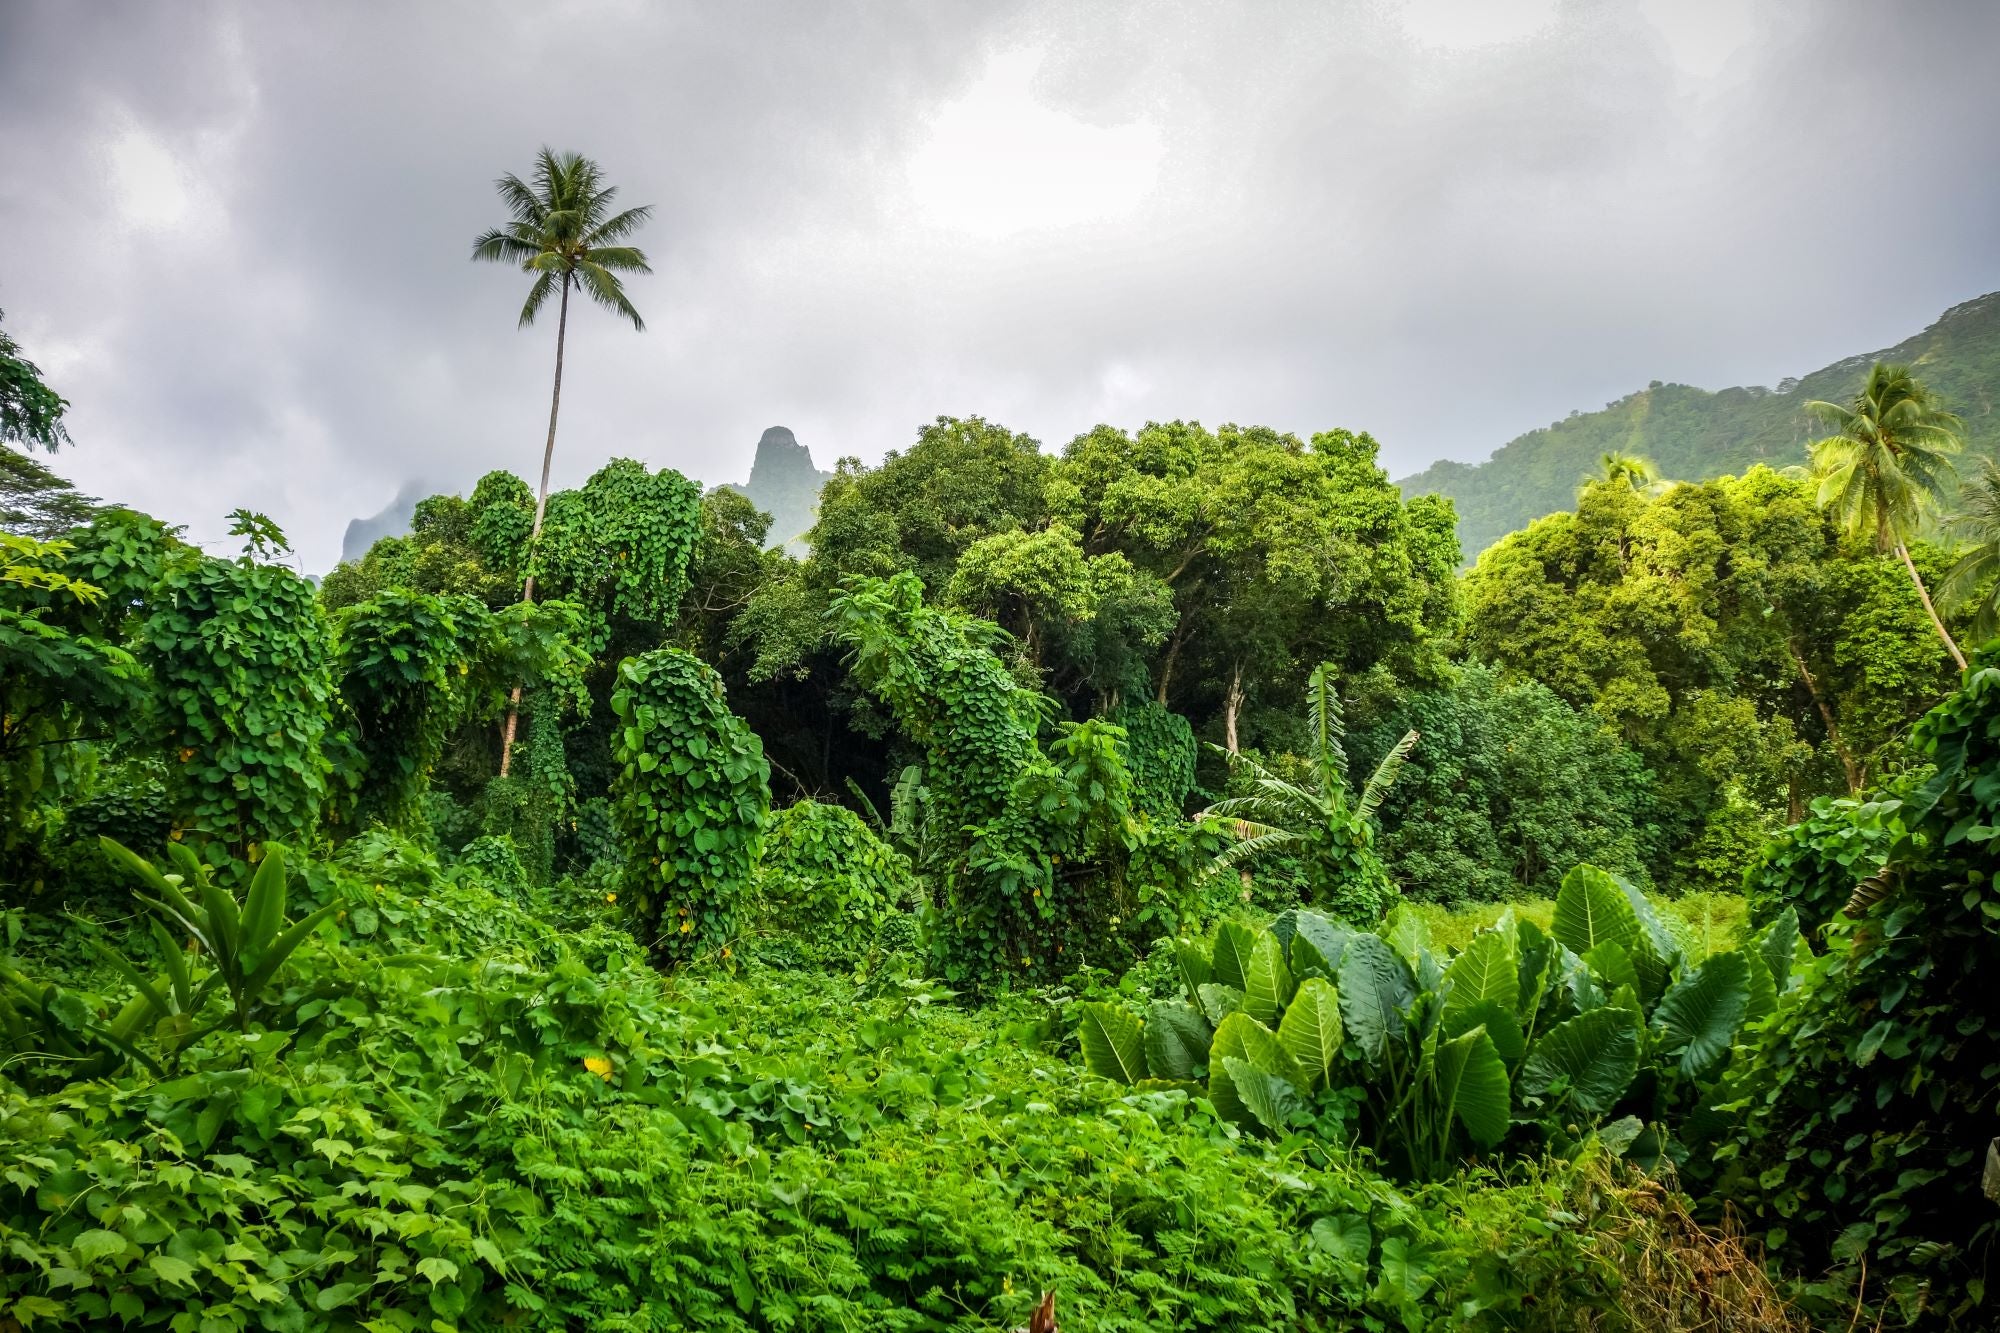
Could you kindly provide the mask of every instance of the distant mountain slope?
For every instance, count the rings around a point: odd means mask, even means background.
[[[817,470],[808,448],[798,442],[790,428],[776,425],[765,430],[758,443],[747,485],[731,485],[774,519],[766,538],[769,546],[784,546],[795,555],[805,554],[803,534],[814,525],[820,489],[831,474]]]
[[[1435,492],[1453,498],[1460,516],[1459,535],[1468,561],[1500,537],[1544,514],[1571,507],[1581,478],[1596,470],[1602,453],[1617,450],[1651,458],[1665,477],[1692,480],[1739,473],[1758,461],[1778,468],[1805,461],[1804,445],[1814,434],[1802,405],[1813,399],[1843,401],[1857,390],[1870,364],[1878,359],[1907,363],[1966,420],[1969,454],[2000,454],[2000,296],[1998,291],[1953,307],[1922,333],[1886,350],[1848,358],[1773,389],[1736,387],[1717,392],[1659,382],[1596,412],[1582,413],[1512,440],[1479,465],[1443,460],[1400,483],[1406,495]]]

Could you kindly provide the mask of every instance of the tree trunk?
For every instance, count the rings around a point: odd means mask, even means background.
[[[1160,677],[1156,695],[1157,702],[1163,708],[1167,706],[1170,681],[1175,667],[1178,655],[1184,642],[1183,620],[1177,619],[1173,635],[1162,663]]]
[[[1242,685],[1242,667],[1240,662],[1233,666],[1231,678],[1225,700],[1225,735],[1227,752],[1232,755],[1239,753],[1238,716],[1245,697]]]
[[[1788,637],[1786,645],[1798,672],[1821,716],[1828,732],[1829,739],[1842,763],[1849,795],[1857,795],[1862,791],[1865,781],[1865,773],[1843,742],[1835,715],[1821,693],[1795,641]],[[1796,814],[1790,822],[1799,822]]]
[[[567,303],[570,286],[569,278],[565,275],[560,302],[557,352],[551,410],[529,549],[532,556],[543,528],[557,425],[566,334]],[[517,683],[511,691],[503,729],[499,776],[507,777],[510,771],[512,746],[516,737],[523,687]],[[534,579],[531,571],[524,581],[523,603],[533,602]]]
[[[1931,597],[1905,545],[1899,542],[1893,548],[1904,564],[1916,587],[1923,605],[1940,637],[1946,646],[1961,673],[1967,669],[1967,660],[1945,626],[1934,605]]]

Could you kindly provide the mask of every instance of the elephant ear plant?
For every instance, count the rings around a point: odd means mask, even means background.
[[[1597,1130],[1651,1158],[1683,1152],[1665,1122],[1683,1118],[1685,1132],[1700,1133],[1711,1092],[1744,1025],[1770,1014],[1792,989],[1794,962],[1804,945],[1789,912],[1735,949],[1694,961],[1680,941],[1685,933],[1630,884],[1587,864],[1565,877],[1549,931],[1507,915],[1447,960],[1435,955],[1420,917],[1401,906],[1375,932],[1362,932],[1311,911],[1286,912],[1262,930],[1225,922],[1207,948],[1187,939],[1174,943],[1186,996],[1153,1002],[1142,1015],[1118,1004],[1086,1004],[1080,1038],[1088,1071],[1142,1088],[1178,1087],[1207,1095],[1219,1114],[1251,1132],[1281,1134],[1304,1130],[1360,1137],[1391,1170],[1411,1179],[1437,1179],[1467,1156],[1506,1147],[1529,1151],[1571,1148]]]

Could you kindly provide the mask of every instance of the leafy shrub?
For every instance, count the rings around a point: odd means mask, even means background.
[[[685,960],[702,951],[726,946],[736,933],[739,903],[750,886],[769,816],[768,768],[759,738],[726,707],[720,675],[693,657],[676,649],[661,649],[621,662],[611,708],[618,721],[613,752],[621,767],[614,795],[617,818],[626,843],[625,901],[637,936],[666,959]]]
[[[1650,1158],[1681,1153],[1663,1120],[1702,1107],[1744,1021],[1769,1013],[1788,990],[1798,932],[1792,917],[1781,918],[1749,946],[1690,962],[1678,936],[1638,890],[1599,869],[1582,865],[1566,876],[1548,933],[1528,921],[1504,919],[1447,961],[1433,956],[1420,916],[1400,907],[1375,934],[1358,932],[1310,911],[1289,912],[1264,931],[1225,921],[1209,950],[1183,939],[1176,945],[1186,996],[1152,1003],[1142,1017],[1112,1002],[1086,1005],[1081,1040],[1087,1069],[1131,1085],[1204,1083],[1217,1112],[1248,1129],[1283,1135],[1301,1124],[1331,1135],[1357,1119],[1364,1141],[1402,1177],[1434,1180],[1470,1153],[1492,1150],[1511,1137],[1519,1147],[1572,1144],[1584,1129],[1623,1114]]]
[[[443,748],[456,708],[459,679],[469,671],[473,632],[485,622],[485,609],[468,598],[447,599],[401,589],[386,589],[369,600],[343,608],[336,616],[340,694],[355,714],[357,744],[367,767],[358,787],[361,803],[353,822],[364,825],[371,817],[406,826],[421,815],[430,772]]]
[[[1721,1150],[1717,1192],[1763,1229],[1764,1242],[1803,1272],[1835,1271],[1809,1289],[1830,1315],[1878,1300],[1884,1319],[1971,1329],[1992,1326],[1985,1282],[2000,1224],[1990,1193],[1995,1117],[2000,1110],[2000,995],[1990,978],[2000,912],[2000,651],[1990,649],[1976,659],[1960,690],[1920,721],[1911,742],[1936,768],[1900,797],[1819,812],[1796,831],[1799,846],[1775,848],[1754,879],[1758,891],[1785,900],[1784,867],[1797,868],[1792,894],[1816,911],[1848,884],[1849,902],[1823,927],[1827,951],[1804,973],[1798,999],[1765,1025],[1731,1088],[1743,1118]],[[1882,869],[1853,883],[1879,854]]]
[[[908,860],[877,837],[860,817],[844,807],[808,801],[798,802],[777,814],[766,837],[756,877],[756,893],[767,924],[792,935],[809,954],[827,961],[850,959],[869,950],[885,921],[905,905],[915,886]]]
[[[1817,939],[1822,929],[1837,916],[1861,882],[1880,872],[1899,829],[1900,798],[1886,791],[1880,797],[1867,800],[1821,797],[1811,803],[1809,816],[1769,843],[1744,875],[1743,890],[1755,920],[1767,920],[1789,907],[1796,912],[1809,938]]]
[[[254,841],[300,837],[315,830],[331,767],[322,750],[333,692],[332,651],[328,629],[309,582],[281,566],[202,558],[174,561],[150,594],[141,655],[151,669],[164,723],[171,791],[180,827],[219,839],[239,855]]]
[[[504,835],[483,835],[468,842],[456,855],[455,866],[476,877],[502,896],[523,900],[528,890],[528,876],[512,839]]]

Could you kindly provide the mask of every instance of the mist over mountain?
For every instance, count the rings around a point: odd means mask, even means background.
[[[1458,509],[1460,542],[1469,561],[1494,541],[1547,513],[1571,507],[1579,481],[1596,470],[1603,452],[1619,451],[1651,458],[1666,478],[1697,480],[1738,473],[1759,462],[1779,468],[1806,461],[1806,445],[1816,434],[1804,404],[1813,400],[1843,401],[1855,394],[1873,361],[1905,362],[1965,420],[1968,454],[2000,454],[2000,419],[1993,400],[2000,389],[2000,291],[1952,307],[1922,332],[1886,350],[1857,354],[1773,387],[1734,387],[1715,391],[1659,381],[1593,412],[1580,412],[1511,440],[1477,465],[1443,459],[1400,483],[1405,494],[1436,493],[1452,497]]]
[[[771,546],[782,545],[795,556],[805,554],[804,533],[812,527],[821,487],[832,474],[816,469],[809,449],[798,442],[789,427],[771,426],[759,439],[747,484],[731,486],[773,517],[766,541]]]
[[[373,543],[382,537],[403,535],[409,533],[416,504],[427,496],[439,493],[440,487],[425,479],[415,479],[404,483],[389,502],[375,514],[350,520],[345,530],[342,542],[341,561],[346,562],[358,561]]]

